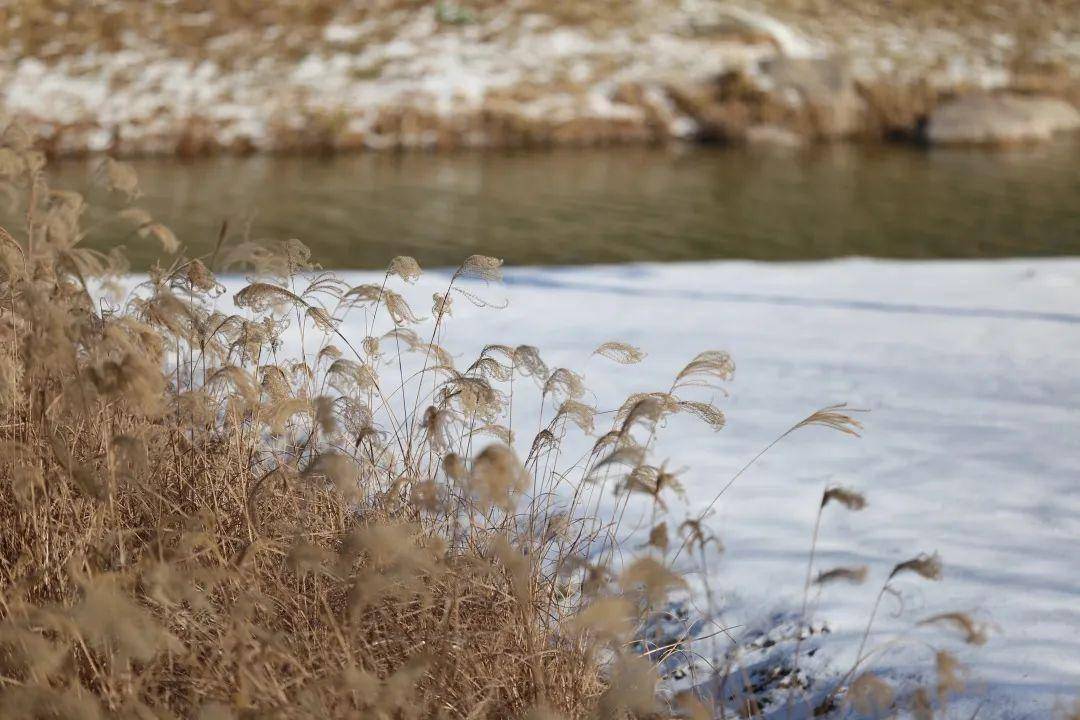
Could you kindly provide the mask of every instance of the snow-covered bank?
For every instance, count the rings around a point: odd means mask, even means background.
[[[1077,87],[1080,46],[1074,13],[1050,0],[1035,14],[1016,0],[936,12],[922,4],[864,8],[860,2],[823,11],[780,0],[761,2],[568,3],[527,0],[505,3],[459,2],[305,3],[307,14],[279,0],[239,13],[195,3],[117,2],[32,11],[0,9],[0,109],[34,127],[52,153],[181,154],[216,152],[590,145],[691,138],[796,143],[807,138],[915,135],[940,97],[955,91],[1002,89],[1069,97]]]
[[[1080,684],[1080,375],[1080,259],[908,263],[856,260],[809,264],[710,263],[509,270],[506,288],[487,295],[505,294],[510,306],[500,311],[459,303],[445,333],[446,346],[468,360],[488,341],[538,345],[548,363],[581,370],[602,409],[632,392],[667,388],[673,375],[697,350],[728,349],[738,367],[729,398],[716,398],[729,420],[722,432],[674,421],[660,436],[656,458],[684,468],[688,511],[702,508],[746,460],[810,411],[836,401],[867,409],[864,438],[854,439],[811,428],[792,436],[764,457],[725,494],[710,524],[728,548],[715,562],[710,580],[724,601],[723,622],[752,625],[771,612],[798,609],[812,524],[823,487],[833,482],[866,491],[871,505],[861,513],[826,512],[816,567],[867,563],[872,573],[861,588],[825,588],[816,615],[835,631],[820,653],[833,667],[846,668],[878,588],[893,565],[920,551],[939,551],[946,565],[943,583],[901,582],[903,605],[887,597],[871,644],[904,637],[873,663],[895,679],[909,678],[933,661],[924,639],[954,651],[971,666],[971,710],[988,694],[979,718],[1048,718],[1056,700],[1074,697]],[[948,610],[963,610],[994,625],[988,645],[969,648],[940,628],[912,629],[917,619]],[[635,344],[650,353],[643,363],[625,369],[588,355],[598,345],[613,338]],[[418,308],[444,277],[432,272],[414,290]],[[371,279],[371,273],[348,273],[350,282]]]

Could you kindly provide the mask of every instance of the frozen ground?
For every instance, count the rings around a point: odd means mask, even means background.
[[[751,627],[772,613],[798,610],[814,513],[825,485],[838,482],[866,492],[871,505],[860,514],[828,507],[821,531],[817,568],[866,563],[872,572],[864,587],[826,587],[815,615],[834,630],[815,662],[846,669],[878,588],[894,565],[921,551],[939,551],[946,565],[942,582],[897,580],[904,604],[887,597],[870,645],[900,640],[874,657],[874,666],[893,679],[913,679],[933,662],[928,642],[951,650],[972,667],[965,719],[984,701],[978,718],[1046,718],[1080,688],[1080,260],[909,263],[854,260],[809,264],[711,263],[510,270],[505,287],[484,291],[509,302],[505,310],[477,309],[458,301],[445,340],[465,363],[488,341],[538,345],[548,363],[583,371],[599,406],[610,408],[631,391],[667,389],[673,375],[700,349],[729,350],[738,368],[728,397],[716,397],[729,422],[719,434],[691,422],[673,422],[661,435],[656,458],[684,468],[689,502],[672,508],[673,521],[704,506],[734,472],[784,430],[820,406],[843,401],[868,410],[861,440],[816,428],[801,430],[766,455],[724,495],[710,524],[728,548],[714,559],[709,579],[724,601],[723,622]],[[969,648],[947,629],[914,629],[916,620],[945,610],[962,610],[994,625],[988,645]],[[616,338],[650,353],[640,365],[622,367],[588,355],[599,343]],[[410,294],[423,309],[438,278],[431,273]],[[370,274],[350,273],[357,283]]]
[[[726,493],[713,524],[728,548],[716,565],[714,581],[732,609],[726,622],[751,622],[763,608],[798,608],[814,511],[824,485],[837,482],[866,491],[871,506],[861,513],[826,512],[819,551],[820,567],[867,563],[873,572],[865,587],[826,589],[817,616],[833,625],[837,637],[859,634],[876,591],[893,565],[918,551],[940,551],[947,573],[941,584],[905,583],[905,609],[900,619],[884,613],[876,640],[909,631],[913,620],[947,609],[963,609],[998,626],[982,649],[944,642],[973,667],[972,687],[983,682],[993,698],[979,717],[1044,718],[1055,699],[1080,689],[1080,261],[1058,260],[973,263],[902,263],[850,260],[820,264],[773,265],[730,263],[543,271],[521,270],[509,274],[509,308],[487,317],[486,335],[539,344],[553,360],[578,361],[603,340],[619,338],[651,352],[643,364],[603,373],[622,392],[665,387],[672,372],[700,348],[727,349],[738,367],[730,398],[718,400],[728,415],[728,426],[717,434],[690,424],[662,438],[661,453],[686,470],[691,510],[711,500],[720,483],[788,426],[821,405],[845,401],[866,409],[864,438],[856,440],[814,428],[795,435],[767,455]],[[882,667],[927,661],[927,650],[908,646],[882,657]]]

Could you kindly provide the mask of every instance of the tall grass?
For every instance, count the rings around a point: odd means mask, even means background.
[[[121,260],[79,247],[82,199],[46,186],[37,156],[14,135],[5,155],[10,177],[26,194],[24,238],[4,233],[3,475],[0,575],[3,585],[4,717],[226,714],[297,716],[511,716],[545,705],[573,716],[596,704],[602,693],[589,643],[555,629],[584,602],[584,594],[561,592],[560,579],[598,534],[574,518],[560,524],[539,505],[519,507],[528,472],[506,444],[481,444],[506,400],[487,377],[547,372],[532,350],[493,348],[466,373],[452,369],[448,354],[410,330],[415,315],[390,285],[419,272],[409,259],[396,259],[383,284],[351,288],[316,270],[296,241],[269,250],[242,243],[204,259],[171,259],[115,306],[101,300],[92,278],[107,283],[125,270]],[[246,265],[255,280],[235,296],[236,312],[216,310],[223,290],[209,268],[216,262]],[[425,357],[416,384],[382,376],[383,345]],[[392,325],[386,333],[350,339],[336,328],[350,310]],[[124,166],[106,164],[102,177],[120,195],[134,200],[138,191]],[[173,247],[174,239],[151,219],[128,208],[141,233]],[[473,257],[458,274],[495,278],[498,262]],[[300,352],[289,357],[281,341],[287,328],[298,336]],[[436,330],[451,303],[449,293],[437,302]]]
[[[740,642],[721,652],[714,645],[724,630],[669,613],[666,598],[687,585],[675,562],[684,551],[705,569],[718,544],[707,528],[708,509],[669,531],[665,497],[680,490],[678,475],[648,458],[663,418],[685,412],[720,431],[724,414],[700,397],[730,379],[735,367],[725,352],[705,351],[676,373],[667,391],[635,395],[607,414],[587,404],[581,377],[567,368],[550,368],[533,346],[488,345],[463,369],[441,344],[456,303],[489,304],[486,287],[500,279],[500,261],[475,255],[456,269],[422,321],[401,292],[422,273],[414,259],[395,257],[379,282],[354,286],[318,268],[298,241],[261,245],[223,230],[212,254],[185,258],[179,240],[138,206],[138,180],[127,166],[106,160],[99,171],[138,239],[161,244],[164,258],[140,283],[131,280],[120,252],[104,254],[81,247],[83,198],[48,186],[42,158],[27,135],[12,125],[0,137],[0,179],[24,226],[0,231],[0,712],[3,718],[334,717],[419,718],[602,718],[757,713],[781,691],[787,703],[824,714],[839,707],[890,713],[900,702],[886,682],[865,672],[865,653],[839,681],[811,688],[796,666],[770,668],[764,701],[762,681],[739,666]],[[712,639],[713,680],[665,701],[657,687],[694,640]],[[941,654],[936,702],[922,689],[909,702],[929,718],[958,684],[955,662]],[[646,545],[633,552],[622,519],[635,496],[651,506]],[[859,424],[837,405],[813,414],[780,436],[812,424],[855,434]],[[879,603],[897,574],[940,577],[936,558],[919,557],[895,567],[878,596]],[[812,550],[805,585],[864,580],[865,568],[814,571]],[[616,363],[633,364],[643,356],[637,348],[611,341],[595,352]],[[854,492],[830,487],[820,503],[860,511],[866,502]],[[962,614],[927,619],[982,637],[982,629]],[[220,269],[248,275],[244,287],[231,295],[214,274]],[[601,512],[601,496],[614,490],[619,500],[613,513]],[[530,394],[539,416],[521,416]]]

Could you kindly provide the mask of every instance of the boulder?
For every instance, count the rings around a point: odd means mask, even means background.
[[[980,95],[964,96],[941,104],[931,113],[926,130],[926,140],[936,144],[1003,144],[1047,140],[1056,133],[1080,129],[1080,112],[1066,101],[1048,97],[1009,95]]]
[[[866,115],[866,103],[858,92],[851,72],[846,62],[837,57],[813,58],[794,58],[781,56],[769,63],[766,68],[769,80],[774,84],[774,93],[785,98],[797,109],[809,134],[819,139],[840,139],[858,134],[864,127]]]

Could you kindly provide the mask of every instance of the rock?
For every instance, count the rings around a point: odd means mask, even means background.
[[[864,129],[866,118],[866,103],[857,90],[850,68],[840,58],[800,58],[780,57],[767,65],[768,78],[775,84],[773,91],[776,95],[789,98],[803,116],[811,134],[820,139],[836,139],[850,137]]]
[[[1080,129],[1080,112],[1069,103],[1055,98],[1008,95],[980,95],[964,96],[940,105],[931,113],[926,131],[926,140],[936,144],[1004,144],[1020,142],[1049,140],[1055,133]]]
[[[803,146],[804,138],[791,130],[771,124],[759,124],[751,126],[747,129],[745,137],[747,143],[753,145],[790,148]]]
[[[703,141],[739,142],[770,142],[791,145],[795,139],[833,140],[857,135],[865,129],[867,121],[866,102],[857,90],[852,75],[844,62],[835,58],[798,59],[781,56],[770,60],[758,75],[732,70],[709,82],[692,85],[671,83],[666,86],[666,94],[677,113],[692,120],[697,129],[695,139]]]
[[[937,102],[937,91],[925,81],[907,82],[896,79],[877,79],[858,81],[857,87],[867,106],[867,137],[895,141],[917,141],[924,138],[927,119],[931,110]]]

